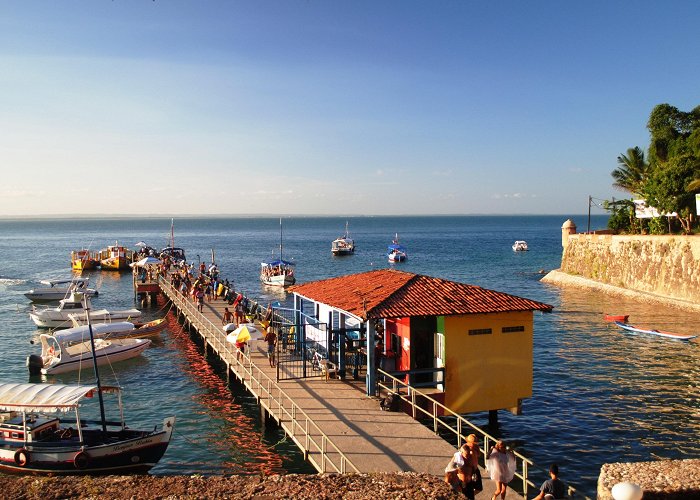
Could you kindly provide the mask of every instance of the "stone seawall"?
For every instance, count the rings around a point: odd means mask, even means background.
[[[668,299],[696,304],[700,303],[700,236],[667,236],[571,234],[565,242],[560,271],[572,275],[615,287]]]

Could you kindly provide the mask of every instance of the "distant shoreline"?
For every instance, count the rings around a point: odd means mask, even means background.
[[[557,269],[551,271],[541,279],[541,282],[553,285],[558,286],[596,290],[609,295],[630,298],[647,303],[663,305],[693,312],[700,312],[700,304],[696,304],[691,302],[623,288],[598,282],[597,281],[579,276],[571,275]]]
[[[93,215],[77,214],[47,214],[25,215],[0,215],[0,221],[21,220],[67,220],[124,219],[205,219],[242,218],[240,219],[259,218],[336,218],[347,219],[392,217],[390,218],[407,218],[464,217],[510,217],[514,218],[523,217],[582,217],[586,214],[490,214],[484,213],[462,214],[360,214],[353,215],[333,214],[287,214],[257,213],[255,214],[97,214]],[[596,217],[604,217],[608,214],[596,214]]]

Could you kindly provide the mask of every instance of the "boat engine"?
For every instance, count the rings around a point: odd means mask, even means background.
[[[32,354],[27,357],[26,362],[30,375],[39,375],[44,365],[43,359],[40,355]]]

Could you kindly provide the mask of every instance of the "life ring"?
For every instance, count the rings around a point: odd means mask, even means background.
[[[55,352],[54,348],[53,347],[49,347],[47,351],[48,355],[50,356],[54,356]]]
[[[83,451],[79,451],[74,457],[73,461],[76,468],[81,470],[86,468],[89,464],[90,458],[89,454]]]
[[[21,448],[15,452],[14,456],[14,460],[17,465],[21,467],[27,466],[30,462],[30,455],[29,451],[24,448]]]

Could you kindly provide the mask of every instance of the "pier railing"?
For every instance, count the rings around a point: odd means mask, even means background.
[[[433,398],[400,379],[378,368],[378,386],[386,391],[396,394],[409,405],[411,414],[414,419],[423,418],[431,419],[433,430],[436,434],[441,431],[455,434],[458,448],[465,442],[468,435],[472,433],[482,437],[483,445],[483,456],[486,457],[492,445],[496,443],[499,439],[485,432],[481,429]],[[523,497],[528,498],[528,491],[537,491],[537,486],[531,479],[530,469],[535,467],[532,461],[515,450],[510,449],[516,458],[516,466],[515,477],[520,478]],[[591,500],[586,496],[580,493],[573,487],[568,484],[568,493],[570,497]],[[456,421],[456,425],[450,422],[445,421],[443,417],[453,417]]]
[[[162,290],[208,343],[248,389],[252,393],[258,398],[259,404],[278,420],[288,434],[302,450],[305,458],[312,462],[320,472],[334,471],[340,473],[361,472],[352,462],[315,423],[313,419],[271,378],[250,359],[250,348],[244,356],[240,356],[239,352],[233,345],[226,341],[226,336],[223,331],[197,310],[196,305],[178,291],[161,276],[159,280]]]

